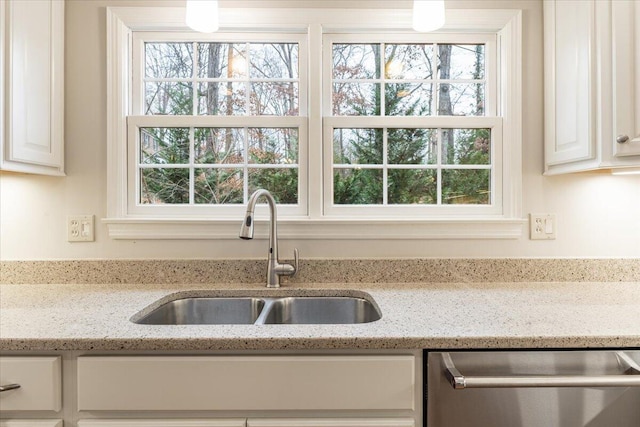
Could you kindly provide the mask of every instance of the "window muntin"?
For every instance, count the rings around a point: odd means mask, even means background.
[[[130,152],[135,155],[129,157],[129,185],[136,190],[129,198],[133,213],[155,212],[170,215],[202,215],[204,209],[223,215],[238,213],[256,188],[268,188],[283,207],[282,213],[302,214],[306,213],[307,173],[307,149],[306,86],[301,84],[306,75],[306,41],[299,35],[248,34],[218,35],[202,39],[195,33],[163,33],[142,32],[134,33],[132,103],[134,114],[128,117]]]

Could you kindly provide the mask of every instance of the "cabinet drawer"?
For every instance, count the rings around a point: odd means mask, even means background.
[[[245,419],[197,419],[199,420],[187,419],[161,420],[155,419],[119,419],[115,420],[95,419],[83,420],[78,421],[78,427],[246,427],[246,423]]]
[[[63,427],[63,423],[62,420],[50,420],[44,419],[40,420],[30,419],[26,419],[22,420],[0,420],[0,427]]]
[[[78,410],[93,410],[369,410],[412,410],[414,406],[414,356],[405,355],[395,356],[236,356],[98,357],[79,357],[78,362]]]
[[[257,419],[247,419],[247,427],[415,427],[415,423],[413,419],[405,418],[319,418],[307,419],[303,418],[299,419]]]
[[[19,384],[20,388],[0,393],[0,411],[42,410],[57,411],[61,410],[61,362],[59,357],[0,357],[0,381],[1,385]]]

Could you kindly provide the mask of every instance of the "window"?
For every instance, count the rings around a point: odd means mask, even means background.
[[[519,237],[522,227],[519,208],[520,176],[520,15],[518,11],[493,11],[470,17],[452,11],[450,19],[460,31],[421,35],[409,31],[409,12],[288,9],[284,10],[246,9],[229,14],[226,26],[237,30],[206,35],[184,31],[172,8],[113,8],[108,10],[109,91],[115,94],[109,105],[109,231],[113,238],[181,238],[236,237],[237,222],[252,191],[267,187],[276,197],[283,232],[294,237],[339,238],[398,238]],[[389,12],[398,15],[392,24],[388,19]]]
[[[494,185],[501,180],[501,118],[497,117],[496,98],[496,37],[481,34],[453,35],[338,35],[325,35],[324,41],[325,75],[325,164],[332,165],[325,169],[325,211],[341,215],[411,216],[426,215],[484,215],[498,211],[501,198],[501,187]]]
[[[200,215],[205,208],[212,215],[226,215],[239,214],[251,193],[259,188],[269,188],[285,213],[306,214],[306,206],[306,103],[306,79],[306,44],[305,39],[296,35],[240,34],[217,34],[206,37],[191,33],[170,33],[138,32],[133,34],[132,101],[133,114],[128,117],[129,160],[130,212],[181,216]]]

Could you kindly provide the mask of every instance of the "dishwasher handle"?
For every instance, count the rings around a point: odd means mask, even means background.
[[[465,376],[457,369],[449,353],[442,353],[442,359],[445,369],[445,376],[454,389],[483,388],[558,387],[640,387],[640,367],[626,354],[622,352],[616,353],[618,361],[625,369],[624,374],[614,375],[559,376],[555,375],[543,376],[530,375],[514,376]]]

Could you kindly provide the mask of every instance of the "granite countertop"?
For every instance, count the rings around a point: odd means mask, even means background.
[[[38,285],[0,285],[0,351],[36,350],[41,351],[74,350],[84,351],[225,350],[379,349],[464,348],[604,348],[615,347],[640,348],[640,282],[544,282],[540,283],[463,283],[322,285],[318,284],[291,285],[275,290],[267,290],[258,284],[216,285],[143,285],[121,284],[99,285],[76,284]],[[163,326],[134,324],[129,320],[135,313],[174,292],[213,296],[222,294],[275,296],[296,294],[301,295],[317,292],[334,293],[365,292],[375,299],[384,316],[376,322],[353,325],[211,325]]]

